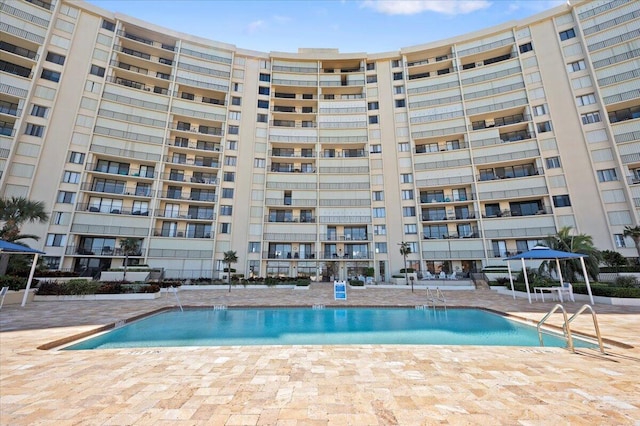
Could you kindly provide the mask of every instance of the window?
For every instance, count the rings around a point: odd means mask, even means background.
[[[261,113],[257,114],[257,122],[263,123],[267,123],[268,121],[268,115],[266,114],[259,114]]]
[[[384,192],[382,191],[373,191],[372,196],[373,201],[383,201],[384,199]]]
[[[590,124],[598,122],[602,121],[601,120],[599,112],[594,112],[582,114],[581,113],[581,117],[583,124]]]
[[[232,84],[232,90],[235,92],[242,92],[242,84],[235,82],[233,83]]]
[[[410,190],[402,190],[402,199],[405,200],[413,200],[414,198],[414,192],[411,188]]]
[[[234,140],[228,140],[227,143],[226,149],[229,150],[237,150],[237,146],[238,142]]]
[[[374,225],[373,229],[374,233],[374,235],[386,235],[386,225]]]
[[[541,104],[543,105],[538,105],[533,107],[533,111],[535,116],[539,116],[547,114],[547,105],[545,104]]]
[[[575,37],[576,36],[575,32],[573,28],[571,28],[571,29],[563,31],[559,33],[560,39],[562,41],[564,41]]]
[[[236,166],[237,162],[237,157],[233,156],[225,156],[224,160],[224,164],[230,166]]]
[[[55,82],[59,82],[61,73],[45,69],[43,69],[41,74],[41,78]]]
[[[84,164],[85,154],[83,153],[72,151],[69,156],[69,161],[70,163],[79,164]]]
[[[263,108],[268,109],[269,107],[269,101],[265,100],[258,100],[257,103],[257,107],[259,108]]]
[[[561,166],[560,162],[560,158],[557,156],[553,157],[546,158],[546,165],[547,169],[549,169],[560,168]]]
[[[223,176],[223,180],[226,182],[234,182],[235,180],[235,172],[224,172]]]
[[[248,251],[251,253],[259,253],[260,251],[260,242],[249,242],[249,244]]]
[[[558,196],[553,196],[553,202],[555,207],[566,207],[571,206],[569,195],[560,195]]]
[[[43,256],[42,258],[45,265],[47,269],[52,270],[57,270],[60,266],[60,257],[48,256]]]
[[[46,57],[46,61],[61,65],[64,65],[65,61],[65,56],[51,52],[48,52]]]
[[[404,86],[400,85],[398,86],[394,86],[394,94],[403,94],[405,93],[405,89]]]
[[[376,115],[372,115],[374,116],[369,116],[369,124],[377,124],[378,122],[378,116]]]
[[[221,223],[220,226],[220,233],[223,234],[229,234],[231,231],[231,223]]]
[[[586,67],[584,60],[580,60],[567,64],[567,71],[570,73],[582,70],[584,70]]]
[[[66,238],[66,234],[53,234],[49,233],[51,234],[47,234],[46,242],[46,246],[60,247],[64,245],[65,243]]]
[[[105,68],[96,65],[92,65],[90,70],[90,74],[95,75],[100,77],[104,77],[105,73]]]
[[[261,73],[259,75],[259,81],[266,82],[270,82],[270,76],[269,74]]]
[[[102,23],[102,28],[113,32],[115,29],[115,23],[105,20],[103,20]]]
[[[24,134],[37,137],[42,137],[44,130],[44,126],[37,125],[30,123],[28,123],[25,129],[25,130]]]
[[[599,182],[603,182],[616,181],[618,180],[616,170],[612,168],[613,169],[608,169],[598,170],[597,173],[598,178]]]
[[[34,116],[41,117],[46,118],[46,117],[48,113],[48,108],[44,106],[36,105],[35,104],[32,106],[31,115]]]
[[[384,218],[386,215],[385,209],[384,207],[380,207],[378,208],[374,208],[373,211],[373,217],[376,218]]]
[[[379,144],[373,144],[375,145],[371,145],[370,149],[370,153],[380,153],[382,152],[381,145]]]
[[[241,98],[239,97],[235,97],[235,96],[230,100],[232,100],[231,104],[236,106],[240,106],[241,104]]]
[[[375,63],[373,62],[371,62],[366,64],[366,70],[375,70]]]
[[[551,131],[552,129],[550,120],[545,122],[537,123],[536,126],[538,133],[542,133]]]
[[[596,101],[595,97],[593,93],[585,95],[579,96],[576,97],[577,106],[581,106],[588,105],[596,103]]]
[[[258,91],[259,95],[269,95],[270,93],[270,89],[269,87],[259,86],[259,90]]]
[[[411,173],[404,173],[402,174],[401,175],[401,183],[412,183],[413,181],[413,177]]]
[[[393,75],[393,80],[402,80],[403,78],[403,73],[401,72],[394,72]]]
[[[233,188],[223,188],[222,191],[221,197],[224,198],[233,198],[233,192],[234,192]]]
[[[529,42],[519,46],[519,49],[520,53],[525,53],[533,50],[532,44],[533,43]]]
[[[395,100],[395,106],[399,108],[401,108],[406,107],[406,103],[405,99],[399,99]]]
[[[194,100],[195,97],[193,93],[183,92],[181,94],[181,98],[184,99],[190,100]]]
[[[262,158],[254,158],[254,167],[257,168],[265,168],[266,162],[266,160]]]
[[[401,66],[401,60],[392,60],[392,66],[393,68],[397,68]]]
[[[387,253],[387,243],[385,242],[381,242],[379,243],[375,243],[375,249],[376,253]]]
[[[369,83],[377,83],[377,75],[368,75],[370,76],[366,76],[366,82]]]
[[[415,207],[411,206],[407,207],[403,207],[403,216],[406,217],[414,217],[416,216],[416,212]]]
[[[626,247],[625,239],[623,234],[614,234],[614,238],[616,247],[618,248],[622,248]]]
[[[228,134],[232,134],[235,135],[239,134],[239,126],[229,125],[228,128]]]
[[[65,170],[63,178],[63,182],[68,183],[76,184],[79,183],[80,177],[80,173],[76,172],[66,171]]]
[[[241,113],[238,111],[229,111],[229,119],[232,120],[240,120],[241,116]]]
[[[379,108],[379,104],[376,100],[376,102],[368,102],[368,110],[378,110]]]
[[[404,227],[404,234],[417,234],[417,225],[415,224],[405,224]]]
[[[72,192],[63,191],[59,191],[58,193],[57,200],[58,203],[66,203],[73,204],[75,201],[75,196],[76,194]]]
[[[221,205],[220,210],[220,215],[224,216],[228,216],[232,215],[232,210],[233,210],[232,206],[228,205]]]
[[[410,150],[410,144],[407,142],[403,142],[405,143],[399,143],[398,146],[398,151],[401,152],[409,152]]]

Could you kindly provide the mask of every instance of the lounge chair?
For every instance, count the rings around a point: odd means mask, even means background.
[[[428,280],[435,279],[435,276],[429,271],[427,271],[424,276],[424,278]]]
[[[447,278],[447,276],[445,272],[443,271],[441,271],[439,275],[439,279],[442,279],[443,280]]]
[[[457,279],[455,270],[449,277],[448,275],[448,279],[452,280],[456,280]]]

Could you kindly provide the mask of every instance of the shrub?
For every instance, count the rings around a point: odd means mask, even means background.
[[[395,274],[391,276],[393,277],[391,278],[405,278],[405,276],[400,274]]]
[[[510,279],[507,277],[499,277],[495,279],[496,285],[505,286],[509,284],[510,284]]]
[[[59,295],[63,294],[63,290],[61,286],[56,282],[48,281],[44,281],[39,284],[37,291],[37,295]]]
[[[364,286],[364,281],[356,279],[352,279],[354,280],[349,281],[349,285],[352,286]]]
[[[122,282],[102,282],[96,292],[96,294],[119,294],[123,293],[122,284]]]
[[[76,272],[69,271],[49,270],[45,270],[43,271],[39,271],[35,273],[39,277],[53,278],[54,277],[79,277],[80,274]]]
[[[80,295],[95,294],[100,285],[98,282],[90,281],[83,279],[73,279],[65,283],[61,283],[60,286],[63,292],[62,294],[69,295]]]
[[[414,273],[415,271],[415,269],[413,268],[406,268],[406,272],[409,273]],[[404,274],[405,272],[405,268],[401,268],[403,269],[400,269],[400,273]]]
[[[627,288],[632,288],[639,287],[639,283],[637,278],[634,276],[618,276],[615,280],[614,284],[616,287]]]
[[[9,275],[0,276],[0,287],[8,286],[10,290],[17,291],[26,288],[28,278]],[[32,281],[32,286],[34,287],[38,284],[38,280],[34,279]]]
[[[278,282],[278,280],[276,278],[272,277],[268,277],[266,278],[265,279],[265,284],[268,286],[275,286]]]
[[[295,285],[298,286],[309,286],[310,284],[310,280],[308,279],[302,278],[295,280]]]

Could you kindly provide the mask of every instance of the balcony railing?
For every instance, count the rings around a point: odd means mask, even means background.
[[[100,173],[111,174],[121,176],[126,176],[142,178],[149,178],[151,179],[157,177],[157,173],[143,169],[142,173],[140,169],[131,169],[124,171],[111,171],[107,168],[100,167],[95,163],[87,163],[85,167],[86,170]]]
[[[224,136],[224,129],[215,127],[205,126],[199,125],[201,126],[196,126],[176,124],[171,123],[169,127],[173,130],[202,134],[208,135],[219,136]]]
[[[323,241],[366,241],[370,240],[371,235],[366,234],[362,235],[344,234],[329,233],[327,234],[320,234],[320,240]]]
[[[481,216],[484,218],[493,218],[512,217],[529,216],[533,216],[551,214],[552,212],[551,208],[546,206],[541,206],[538,210],[529,212],[524,212],[515,210],[505,209],[498,211],[492,211],[486,212]]]
[[[98,206],[85,203],[80,203],[76,205],[76,211],[84,211],[93,213],[110,214],[124,215],[143,216],[150,216],[150,210],[143,210],[139,208],[135,209],[130,208],[107,206]]]
[[[278,223],[315,223],[316,218],[312,216],[307,216],[287,215],[278,217],[278,216],[265,215],[265,222]]]
[[[468,193],[464,195],[454,194],[449,193],[437,194],[432,194],[420,193],[420,203],[437,203],[464,202],[472,200],[475,200],[475,193]]]
[[[220,168],[220,163],[216,161],[211,161],[212,159],[205,160],[184,158],[177,158],[165,156],[165,162],[167,163],[185,165],[205,167],[216,168]]]
[[[166,173],[161,175],[161,179],[176,182],[187,182],[199,184],[212,185],[218,185],[218,179],[212,176],[210,177],[197,176],[172,173]]]
[[[105,247],[88,247],[82,246],[70,245],[66,247],[65,253],[66,255],[75,256],[77,255],[82,256],[95,256],[124,257],[125,255],[122,249],[117,247],[103,246]],[[136,251],[127,255],[133,257],[137,257],[142,256],[145,251],[145,248],[140,248]]]
[[[179,220],[202,220],[211,221],[215,219],[216,217],[215,213],[207,211],[182,210],[178,211],[157,209],[155,212],[155,217],[165,218],[169,218]]]
[[[159,191],[158,197],[163,198],[175,200],[201,201],[204,202],[217,202],[217,194],[196,194],[198,193],[191,194],[187,194],[180,191]]]
[[[531,119],[529,115],[521,114],[517,114],[509,116],[498,117],[492,120],[488,119],[475,122],[472,123],[471,130],[479,130],[488,128],[499,127],[520,123],[527,121]]]
[[[537,169],[526,170],[516,173],[510,174],[498,175],[494,172],[490,173],[484,173],[476,176],[478,181],[486,181],[517,178],[536,176],[541,175],[545,172],[543,168],[535,168]]]
[[[436,234],[432,233],[423,233],[423,239],[433,240],[434,239],[438,240],[443,239],[456,239],[477,238],[481,238],[481,231],[475,229],[468,232],[462,233],[453,232],[439,233]]]
[[[105,193],[123,195],[141,197],[146,197],[148,198],[153,197],[154,192],[151,188],[147,188],[127,187],[123,186],[107,185],[97,184],[89,182],[85,182],[81,184],[81,190],[86,191]]]
[[[145,44],[150,46],[157,47],[170,51],[174,51],[176,50],[175,46],[148,39],[131,33],[120,29],[117,33],[119,36]]]
[[[444,214],[439,214],[424,212],[421,217],[422,217],[422,221],[444,221],[467,220],[474,220],[479,217],[479,213],[475,211],[470,211],[466,212],[444,212]]]
[[[196,230],[188,230],[183,228],[179,230],[167,229],[155,229],[152,234],[156,237],[186,238],[210,239],[214,237],[214,233],[210,231],[208,232]]]

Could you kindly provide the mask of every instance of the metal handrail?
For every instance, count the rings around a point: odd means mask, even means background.
[[[585,304],[574,314],[566,321],[566,327],[569,328],[571,323],[575,318],[586,310],[591,311],[592,317],[597,338],[600,350],[601,353],[606,354],[603,343],[598,323],[596,314],[593,308],[589,304]]]
[[[429,303],[433,303],[433,307],[435,308],[438,301],[442,302],[445,309],[445,311],[447,307],[446,304],[446,300],[443,293],[442,292],[439,288],[440,287],[436,287],[436,292],[435,297],[429,287],[426,288],[427,296],[427,302]]]
[[[559,309],[562,311],[564,319],[564,324],[563,328],[564,334],[567,340],[568,349],[575,353],[575,349],[573,345],[573,341],[570,328],[568,325],[567,312],[561,304],[557,304],[537,323],[537,328],[540,344],[542,346],[544,346],[542,335],[541,327],[549,317]]]

